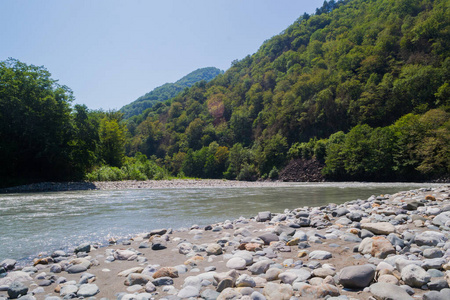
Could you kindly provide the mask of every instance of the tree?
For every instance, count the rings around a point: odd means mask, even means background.
[[[115,112],[108,112],[100,121],[99,133],[100,143],[100,156],[103,161],[108,165],[117,167],[121,167],[125,156],[125,146],[126,126],[119,124],[121,117],[121,113]]]

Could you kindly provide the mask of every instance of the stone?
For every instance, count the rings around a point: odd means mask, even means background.
[[[216,291],[220,293],[224,290],[228,288],[232,288],[234,285],[234,279],[230,277],[228,277],[219,281],[217,286]]]
[[[432,269],[441,269],[444,264],[446,263],[446,259],[444,258],[436,258],[432,259],[427,259],[423,260],[421,267],[425,269],[425,270]]]
[[[450,289],[444,289],[439,292],[437,291],[431,291],[424,294],[422,299],[425,300],[446,300],[450,299]]]
[[[439,291],[446,288],[449,288],[449,285],[445,278],[431,278],[431,280],[427,285],[430,290],[435,290]]]
[[[12,259],[6,259],[4,260],[0,263],[0,267],[2,267],[6,270],[13,270],[17,262],[16,260]]]
[[[264,287],[263,291],[263,295],[265,296],[267,300],[288,300],[293,296],[294,292],[292,286],[287,284],[277,284],[272,282],[268,282]]]
[[[330,252],[321,250],[315,250],[317,251],[313,251],[309,254],[309,258],[312,259],[324,260],[332,258],[332,254]]]
[[[14,282],[20,282],[31,281],[32,279],[28,273],[27,272],[19,271],[13,271],[9,273],[8,273],[6,277],[2,278],[0,278],[0,286],[7,285],[9,285]]]
[[[183,299],[186,298],[194,297],[198,297],[199,295],[199,289],[193,286],[187,286],[183,288],[178,292],[177,296]]]
[[[255,280],[250,276],[246,274],[242,274],[241,277],[240,275],[236,281],[236,287],[255,287],[256,285]]]
[[[216,300],[220,294],[221,293],[214,291],[216,290],[209,289],[205,289],[201,294],[201,298],[205,300]]]
[[[446,222],[450,221],[450,211],[446,211],[439,214],[435,217],[433,218],[432,223],[433,224],[437,226],[445,226]]]
[[[152,283],[156,286],[162,286],[169,285],[173,285],[174,280],[170,277],[161,277],[152,281]]]
[[[312,276],[316,277],[325,278],[328,276],[334,276],[336,275],[336,271],[330,268],[319,268],[312,271]]]
[[[226,266],[227,268],[239,270],[243,270],[245,269],[247,264],[246,263],[245,259],[241,257],[234,257],[227,261]]]
[[[91,247],[90,243],[84,243],[82,244],[81,244],[74,249],[74,253],[76,254],[80,252],[82,252],[89,253],[91,248]]]
[[[62,269],[61,265],[57,264],[54,264],[50,266],[50,272],[55,273],[61,273]]]
[[[145,290],[147,293],[151,293],[155,291],[156,291],[156,286],[151,282],[147,282],[145,286]]]
[[[77,294],[78,297],[91,297],[99,293],[100,291],[97,285],[95,284],[84,284],[80,286],[78,291]]]
[[[155,229],[151,231],[150,232],[147,237],[148,238],[152,236],[157,235],[161,236],[167,233],[167,229]]]
[[[393,275],[387,274],[386,274],[379,276],[379,277],[377,282],[382,283],[386,283],[390,284],[399,285],[399,280]]]
[[[430,249],[425,249],[423,252],[423,256],[428,259],[437,258],[443,257],[444,253],[441,249],[437,248],[428,248]]]
[[[267,281],[273,281],[278,280],[278,275],[283,272],[278,268],[269,268],[265,273],[265,277]]]
[[[257,291],[255,291],[250,295],[250,299],[253,300],[266,300],[266,297],[262,294]]]
[[[239,257],[243,258],[246,262],[247,267],[248,266],[252,264],[253,264],[253,257],[251,253],[247,251],[240,251],[235,253],[234,257]]]
[[[114,258],[117,260],[129,260],[135,256],[136,254],[134,251],[128,250],[119,249],[114,252]]]
[[[386,238],[379,236],[376,237],[366,238],[362,241],[358,247],[358,251],[363,254],[369,254],[374,257],[384,259],[390,254],[394,254],[396,253],[395,249],[390,242]]]
[[[222,247],[218,244],[214,243],[213,244],[209,244],[206,250],[207,255],[219,255],[223,253]]]
[[[76,285],[68,284],[63,286],[62,286],[60,290],[60,296],[64,297],[69,295],[76,294],[78,290],[78,287]]]
[[[227,288],[223,290],[217,298],[217,300],[231,300],[238,299],[242,296],[241,295],[239,292],[232,288]]]
[[[269,212],[271,211],[266,211],[264,212],[259,212],[256,218],[256,221],[259,222],[263,222],[270,221],[272,217],[271,213]]]
[[[87,270],[86,266],[85,266],[81,264],[77,264],[79,265],[74,265],[68,268],[67,271],[69,274],[73,274],[80,273],[87,271]]]
[[[178,271],[176,268],[172,267],[163,267],[159,269],[151,276],[156,279],[162,277],[178,278],[179,276]]]
[[[291,272],[283,272],[278,275],[278,277],[281,281],[282,283],[291,284],[296,280],[298,276],[295,273]]]
[[[374,278],[375,274],[375,266],[367,264],[365,265],[344,267],[339,274],[339,283],[343,285],[346,288],[364,288],[370,285],[370,284]]]
[[[265,273],[268,270],[270,265],[274,263],[272,260],[263,260],[255,263],[247,269],[252,273],[252,274],[257,275]]]
[[[433,231],[425,231],[420,234],[416,235],[414,241],[418,246],[424,246],[422,245],[431,246],[437,246],[440,242],[444,242],[447,240],[444,234],[439,232]]]
[[[401,273],[401,277],[404,282],[408,285],[412,287],[416,287],[419,288],[426,284],[430,281],[431,277],[423,268],[414,264],[409,264],[402,269]]]
[[[361,224],[361,229],[365,229],[377,235],[387,235],[391,233],[395,233],[395,226],[388,222],[379,222],[377,223],[365,223]]]
[[[139,273],[132,273],[128,275],[124,283],[127,286],[140,285],[144,285],[153,280],[154,278],[150,276]]]
[[[117,275],[121,277],[127,277],[129,274],[134,273],[143,273],[141,272],[145,269],[141,267],[135,267],[133,268],[132,268],[119,272]]]
[[[19,282],[13,282],[9,287],[7,291],[8,295],[10,299],[15,299],[28,293],[28,287],[26,287],[23,283]]]
[[[266,233],[264,234],[259,236],[260,239],[263,240],[265,245],[270,245],[271,242],[279,241],[279,237],[276,234],[272,233]]]
[[[409,295],[404,289],[396,285],[391,284],[387,283],[375,283],[370,286],[370,292],[374,295],[376,299],[383,300],[413,300],[414,298]]]

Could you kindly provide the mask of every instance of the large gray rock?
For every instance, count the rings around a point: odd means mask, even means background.
[[[401,274],[402,279],[405,283],[406,284],[412,287],[417,287],[419,288],[426,284],[430,281],[431,277],[423,268],[414,264],[411,264],[406,266],[402,269]]]
[[[250,276],[246,274],[242,274],[241,277],[240,275],[236,281],[236,287],[255,287],[256,285],[256,283],[254,279]]]
[[[5,277],[0,279],[0,286],[7,286],[14,282],[22,282],[31,281],[32,279],[28,273],[27,272],[19,271],[15,271],[8,273],[9,274]]]
[[[82,252],[86,252],[86,253],[90,252],[91,247],[90,243],[84,243],[78,246],[74,249],[74,253]]]
[[[79,264],[78,265],[74,265],[68,268],[67,271],[69,274],[73,274],[80,273],[87,271],[87,269],[85,265]]]
[[[364,254],[369,254],[377,258],[381,258],[382,259],[386,258],[390,254],[395,254],[396,251],[392,244],[386,238],[382,237],[371,237],[373,238],[368,237],[363,240],[358,247],[358,251]]]
[[[395,226],[388,222],[380,222],[378,223],[365,223],[361,224],[361,228],[364,229],[368,230],[377,235],[387,235],[395,232]]]
[[[16,260],[12,259],[7,259],[3,260],[0,264],[0,267],[2,267],[6,269],[7,270],[13,270],[17,262]]]
[[[383,300],[413,300],[414,298],[409,295],[404,289],[396,285],[391,284],[387,283],[376,283],[370,286],[370,292],[374,295],[376,299]]]
[[[19,282],[13,282],[9,287],[7,291],[8,295],[10,299],[15,299],[22,295],[22,296],[27,294],[28,292],[28,287],[26,287],[23,283]]]
[[[178,292],[177,296],[183,299],[188,298],[194,297],[198,297],[199,295],[199,289],[193,286],[187,286],[183,288]]]
[[[366,265],[354,266],[349,266],[344,268],[340,271],[339,278],[339,283],[343,285],[346,288],[364,288],[370,285],[370,284],[374,278],[375,274],[375,266],[367,264]]]
[[[420,234],[416,235],[414,240],[417,245],[420,246],[426,245],[427,246],[435,246],[441,242],[445,242],[447,239],[443,233],[434,231],[425,231]]]
[[[440,292],[436,291],[431,291],[424,294],[422,299],[425,300],[446,300],[450,299],[450,289],[446,288],[447,289],[442,289]]]
[[[261,222],[270,221],[272,217],[271,213],[270,211],[267,211],[263,212],[259,212],[256,218],[257,223],[258,222]]]
[[[246,267],[246,262],[244,258],[240,257],[234,257],[227,261],[226,266],[231,269],[242,270],[244,270]]]
[[[272,260],[263,260],[255,263],[247,269],[253,274],[257,274],[256,275],[265,273],[269,268],[270,265],[274,263]]]
[[[292,286],[287,284],[278,284],[270,282],[269,282],[264,286],[263,293],[267,300],[288,300],[293,296],[294,292]]]
[[[448,220],[449,222],[450,220],[450,211],[446,211],[441,213],[435,217],[433,218],[432,223],[437,226],[444,226]]]
[[[276,234],[272,233],[266,233],[259,236],[260,239],[263,240],[265,245],[269,245],[270,243],[275,241],[279,241],[279,237]]]
[[[95,284],[84,284],[80,286],[78,291],[77,294],[78,297],[91,297],[99,293],[99,289],[97,285]]]

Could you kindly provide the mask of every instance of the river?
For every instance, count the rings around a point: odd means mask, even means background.
[[[340,203],[357,199],[366,199],[372,195],[391,194],[400,191],[423,187],[439,186],[438,184],[386,183],[293,183],[286,187],[228,188],[151,189],[75,191],[20,194],[0,194],[0,261],[6,258],[13,258],[25,263],[43,252],[48,254],[57,249],[70,250],[82,242],[97,242],[105,244],[110,237],[127,238],[135,234],[158,228],[177,228],[188,227],[194,224],[206,225],[230,219],[254,216],[260,211],[282,212],[286,209],[292,209],[305,206],[318,206],[330,203]]]

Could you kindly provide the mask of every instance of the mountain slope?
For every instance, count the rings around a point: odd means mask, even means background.
[[[146,109],[150,108],[156,103],[175,97],[179,93],[184,89],[190,87],[197,82],[204,80],[208,82],[218,75],[224,72],[214,67],[207,67],[198,69],[190,73],[174,83],[167,83],[158,87],[131,103],[121,108],[120,111],[124,113],[124,119],[141,114]]]
[[[239,162],[239,166],[246,165],[260,176],[269,172],[274,166],[278,168],[286,163],[289,148],[296,143],[325,138],[339,131],[347,132],[358,125],[365,124],[373,128],[389,126],[403,116],[412,113],[420,115],[436,108],[449,110],[450,80],[450,9],[448,0],[350,0],[328,2],[313,15],[303,15],[292,25],[280,34],[264,42],[256,53],[233,63],[229,70],[208,83],[197,84],[169,101],[161,103],[148,112],[146,119],[134,129],[134,137],[130,145],[129,153],[140,152],[162,158],[176,171],[189,160],[196,161],[195,153],[215,142],[220,146],[241,151],[235,147],[238,143],[249,150],[248,156]]]

